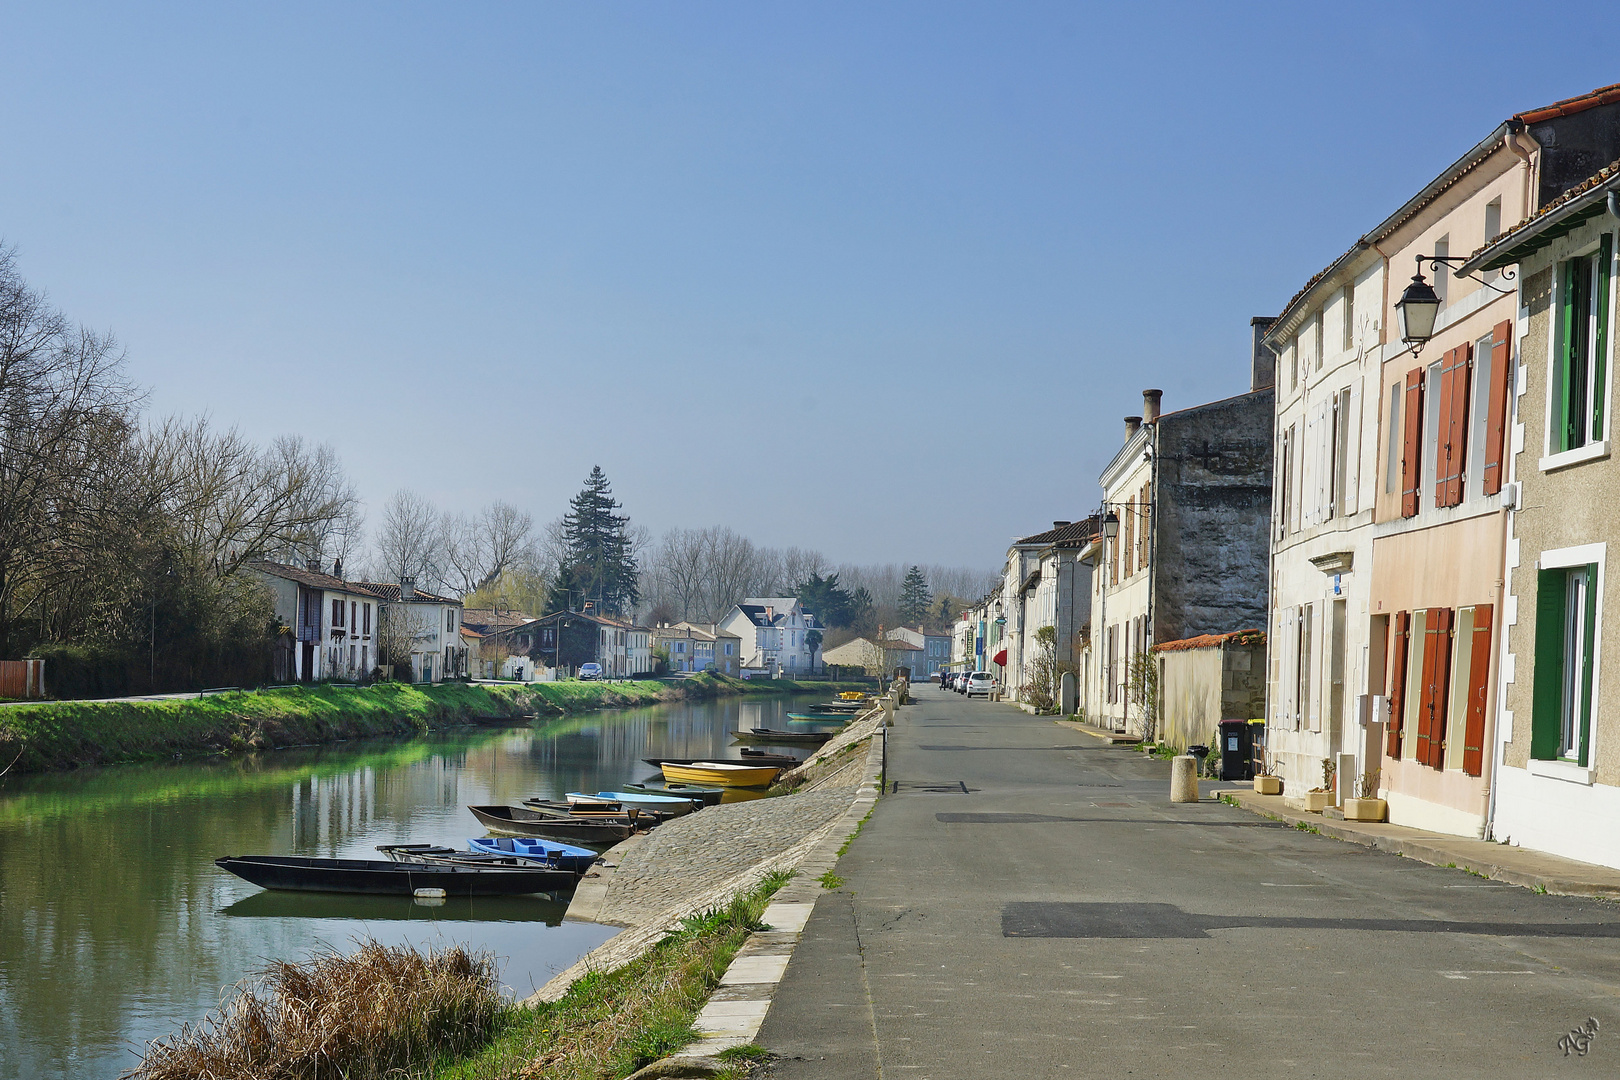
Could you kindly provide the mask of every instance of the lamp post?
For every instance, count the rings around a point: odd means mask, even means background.
[[[1469,257],[1416,254],[1417,271],[1395,305],[1402,342],[1410,347],[1415,359],[1433,335],[1441,302],[1435,290],[1423,276],[1423,266],[1426,261],[1437,275],[1445,268],[1467,262]],[[1475,278],[1484,286],[1505,294],[1507,290],[1498,289],[1488,281]],[[1501,272],[1502,280],[1512,280],[1515,274],[1512,270]],[[1456,276],[1474,277],[1469,274]]]

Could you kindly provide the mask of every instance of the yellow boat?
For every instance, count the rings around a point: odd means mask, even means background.
[[[843,700],[855,702],[864,701],[868,696],[863,692],[842,692],[837,695]]]
[[[688,765],[664,764],[660,766],[666,781],[727,787],[763,787],[769,785],[781,768],[773,766],[749,766],[712,762],[695,762]]]

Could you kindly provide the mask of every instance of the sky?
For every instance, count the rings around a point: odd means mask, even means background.
[[[0,241],[16,250],[20,271],[76,320],[117,334],[156,414],[203,414],[263,441],[287,432],[336,446],[375,520],[391,492],[408,487],[449,510],[471,511],[500,498],[550,521],[599,464],[634,521],[653,530],[726,524],[764,544],[818,548],[833,561],[997,566],[1011,538],[1088,514],[1101,499],[1098,481],[1146,387],[1164,388],[1166,411],[1248,390],[1249,318],[1277,312],[1305,281],[1511,114],[1620,81],[1615,4],[1560,4],[1557,21],[1587,32],[1525,35],[1523,4],[711,3],[0,4]]]

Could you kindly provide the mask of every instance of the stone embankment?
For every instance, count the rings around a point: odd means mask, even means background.
[[[776,893],[763,918],[770,929],[751,936],[694,1025],[704,1038],[681,1056],[697,1059],[752,1040],[768,1008],[771,995],[839,851],[870,812],[882,789],[883,727],[893,713],[892,698],[861,715],[798,768],[779,777],[771,798],[717,806],[671,821],[608,851],[596,875],[586,877],[577,890],[567,916],[620,925],[627,929],[545,984],[529,1001],[557,1001],[576,980],[592,970],[610,970],[632,961],[691,915],[720,906],[776,871],[795,871],[795,877]]]

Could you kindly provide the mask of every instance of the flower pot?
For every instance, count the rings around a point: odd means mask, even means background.
[[[1282,790],[1282,782],[1280,778],[1275,776],[1256,776],[1253,781],[1253,786],[1255,793],[1267,795],[1280,795]]]
[[[1304,794],[1304,809],[1309,812],[1319,813],[1327,807],[1333,805],[1333,793],[1328,791],[1311,791]]]
[[[1356,799],[1357,798],[1345,799],[1343,810],[1345,819],[1353,821],[1376,822],[1383,821],[1387,815],[1387,804],[1385,800],[1368,798]]]

